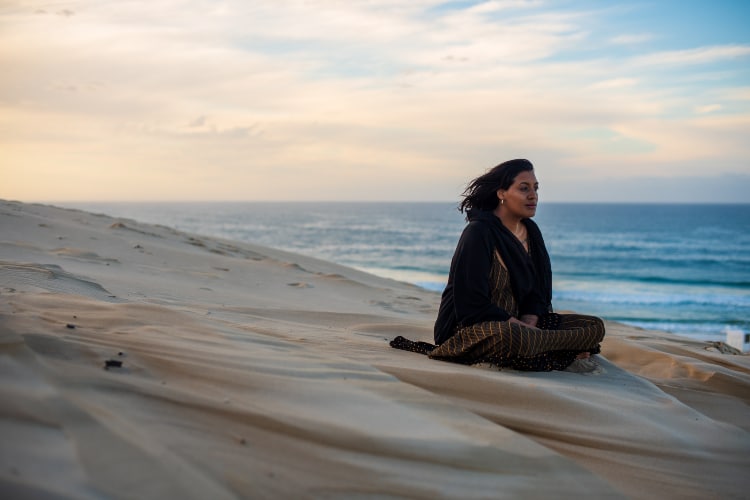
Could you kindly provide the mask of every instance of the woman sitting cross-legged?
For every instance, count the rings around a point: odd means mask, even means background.
[[[504,162],[474,180],[468,186],[459,209],[466,214],[468,222],[456,247],[434,329],[435,346],[398,337],[390,343],[394,347],[428,354],[431,358],[468,364],[486,362],[519,370],[544,371],[563,370],[575,361],[597,353],[605,332],[603,320],[592,316],[553,313],[551,305],[551,271],[550,260],[539,227],[530,219],[535,215],[538,199],[538,184],[531,161],[519,159]]]

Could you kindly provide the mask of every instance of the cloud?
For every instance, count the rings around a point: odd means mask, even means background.
[[[190,122],[188,126],[192,128],[197,127],[202,127],[206,124],[206,119],[205,115],[201,115],[194,120]]]
[[[636,65],[647,66],[678,66],[708,64],[732,59],[736,59],[750,56],[750,45],[723,45],[680,50],[664,51],[650,54],[634,58],[631,62]]]
[[[694,111],[699,114],[706,114],[722,110],[723,106],[719,104],[708,104],[710,105],[696,106]]]
[[[593,83],[590,87],[592,89],[612,89],[619,88],[630,87],[634,86],[638,84],[638,80],[634,78],[616,78],[612,79],[609,79]]]
[[[639,34],[623,34],[615,36],[609,39],[609,43],[616,45],[638,45],[643,44],[652,40],[655,38],[653,34],[647,33],[643,33]]]

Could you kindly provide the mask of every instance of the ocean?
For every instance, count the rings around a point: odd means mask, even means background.
[[[649,329],[661,330],[702,340],[725,340],[727,331],[750,331],[750,205],[590,204],[540,203],[535,220],[543,232],[553,266],[553,307],[557,310],[571,310]],[[244,202],[218,203],[61,203],[68,207],[169,226],[184,231],[259,244],[312,256],[441,292],[445,284],[453,251],[466,221],[453,203]]]

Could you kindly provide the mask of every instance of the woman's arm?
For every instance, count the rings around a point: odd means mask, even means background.
[[[484,224],[476,222],[469,224],[462,235],[454,255],[453,270],[453,293],[457,322],[462,325],[469,325],[484,321],[506,321],[511,318],[509,313],[493,304],[491,299],[490,276],[494,249],[489,232]]]

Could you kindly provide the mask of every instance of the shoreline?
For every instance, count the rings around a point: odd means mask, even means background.
[[[435,292],[301,255],[73,209],[0,201],[0,288],[2,397],[0,491],[20,495],[49,494],[157,498],[180,495],[190,498],[388,495],[413,498],[510,496],[599,496],[651,498],[743,497],[750,486],[745,470],[750,464],[750,357],[723,354],[696,340],[609,322],[597,372],[526,373],[449,364],[387,347],[395,335],[430,342],[439,297]]]

